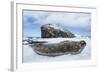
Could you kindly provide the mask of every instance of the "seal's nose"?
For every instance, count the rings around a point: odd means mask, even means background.
[[[86,46],[86,42],[83,40],[81,41],[80,42],[81,46]]]

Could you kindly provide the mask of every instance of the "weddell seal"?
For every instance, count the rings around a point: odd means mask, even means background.
[[[73,55],[75,55],[81,53],[84,48],[85,48],[86,44],[87,43],[83,40],[79,41],[64,41],[57,43],[35,43],[31,45],[30,45],[35,52],[40,55],[49,56],[53,57],[54,56],[58,56],[66,54],[70,54],[69,53]]]

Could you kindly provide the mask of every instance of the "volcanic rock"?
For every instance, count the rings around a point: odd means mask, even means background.
[[[41,37],[44,38],[55,38],[59,37],[68,38],[72,38],[76,36],[71,32],[69,31],[65,31],[60,27],[56,26],[53,24],[44,24],[46,25],[42,25],[41,28]]]

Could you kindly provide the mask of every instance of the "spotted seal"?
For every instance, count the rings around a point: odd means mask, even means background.
[[[37,54],[47,56],[57,56],[66,54],[70,54],[75,55],[81,53],[84,48],[85,48],[86,44],[87,43],[83,40],[79,41],[70,41],[66,40],[68,41],[64,41],[57,43],[36,43],[31,45],[32,48]]]

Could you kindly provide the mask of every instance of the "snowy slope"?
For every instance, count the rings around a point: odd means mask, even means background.
[[[91,39],[87,38],[80,38],[76,39],[78,38],[74,38],[72,39],[67,39],[68,40],[78,41],[81,40],[85,40],[87,44],[85,48],[81,53],[82,54],[73,55],[69,54],[55,57],[42,56],[35,53],[30,46],[26,45],[23,45],[23,61],[24,63],[35,62],[48,62],[59,61],[63,61],[76,60],[83,60],[84,59],[85,60],[90,59],[91,55],[91,46],[90,45]],[[49,43],[54,43],[59,42],[64,40],[67,38],[61,38],[53,39],[55,38],[51,39],[45,39],[45,41],[49,41]],[[44,41],[44,39],[37,39],[40,41]]]

